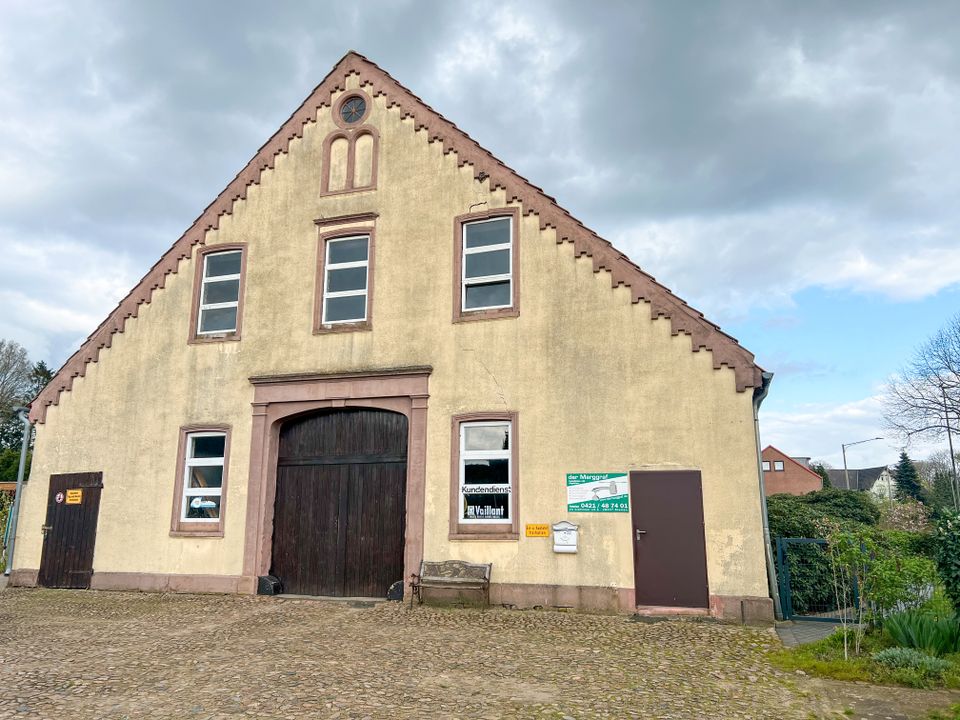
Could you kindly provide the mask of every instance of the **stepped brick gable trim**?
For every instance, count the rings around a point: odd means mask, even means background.
[[[569,214],[539,188],[502,163],[451,122],[443,117],[374,63],[352,51],[346,54],[300,106],[183,234],[58,371],[31,404],[31,420],[43,423],[48,405],[58,404],[60,393],[71,390],[74,378],[85,375],[87,365],[98,360],[101,350],[111,347],[113,334],[123,332],[128,318],[137,317],[139,305],[150,302],[154,291],[164,287],[166,275],[178,272],[180,261],[191,259],[194,245],[203,245],[207,230],[218,229],[220,216],[231,214],[234,201],[246,199],[247,187],[259,183],[262,171],[274,168],[276,155],[287,152],[291,139],[302,138],[304,126],[315,121],[319,110],[332,108],[331,93],[346,90],[346,77],[357,75],[365,92],[373,98],[384,96],[388,108],[399,108],[402,118],[413,118],[415,130],[426,130],[428,142],[440,142],[445,153],[456,153],[460,167],[470,165],[478,182],[489,182],[489,189],[503,189],[508,203],[520,202],[525,215],[537,215],[541,230],[555,229],[557,243],[572,242],[576,257],[592,257],[594,271],[607,270],[614,288],[621,285],[630,288],[633,303],[648,302],[652,317],[670,319],[673,335],[684,334],[690,336],[694,353],[706,349],[713,353],[713,367],[734,369],[738,393],[761,384],[761,369],[754,363],[754,355],[633,263],[629,258]]]

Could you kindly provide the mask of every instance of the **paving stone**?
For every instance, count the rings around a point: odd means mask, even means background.
[[[765,654],[780,644],[772,631],[693,621],[635,623],[624,617],[541,611],[439,609],[383,603],[370,607],[316,601],[254,597],[9,589],[0,593],[0,717],[85,718],[337,718],[344,720],[391,718],[535,718],[554,720],[605,718],[809,718],[812,711],[845,707],[817,699],[815,680],[773,670]]]

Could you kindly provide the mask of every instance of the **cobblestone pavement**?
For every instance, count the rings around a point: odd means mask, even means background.
[[[365,609],[337,603],[271,598],[8,589],[0,593],[0,717],[37,718],[408,718],[784,718],[843,717],[844,699],[822,682],[772,670],[764,653],[779,643],[772,631],[690,621],[640,623],[621,616],[595,616],[560,612],[407,608],[390,603]],[[884,707],[866,688],[865,696],[885,718]]]

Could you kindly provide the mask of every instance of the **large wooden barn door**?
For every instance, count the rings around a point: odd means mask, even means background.
[[[281,580],[284,593],[347,597],[384,597],[391,584],[403,579],[407,444],[407,418],[401,414],[373,409],[349,410],[313,414],[287,422],[281,429],[278,461],[271,573]]]
[[[93,559],[102,484],[102,472],[51,475],[46,520],[43,529],[43,545],[38,580],[38,584],[45,587],[62,588],[89,588],[93,569]]]
[[[700,471],[635,471],[630,473],[631,507],[633,530],[636,605],[705,608],[709,603],[701,480]]]

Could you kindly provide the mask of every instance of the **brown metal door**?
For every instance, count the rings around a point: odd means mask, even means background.
[[[102,472],[51,475],[50,481],[46,519],[43,530],[44,538],[38,581],[40,586],[56,588],[89,588],[93,569],[93,559],[102,484]]]
[[[407,441],[407,418],[401,414],[372,409],[326,412],[289,421],[281,430],[278,463],[271,573],[280,579],[285,593],[349,597],[384,597],[391,584],[403,578]]]
[[[636,471],[630,473],[636,600],[636,605],[706,608],[709,602],[707,577],[701,478],[699,471]]]

